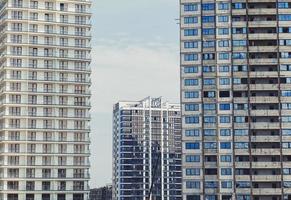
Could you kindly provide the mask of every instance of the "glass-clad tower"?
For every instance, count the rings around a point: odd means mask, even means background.
[[[162,100],[161,98],[153,98],[149,97],[143,100],[134,102],[123,101],[114,105],[113,116],[113,200],[181,200],[181,180],[182,176],[181,171],[181,123],[180,108],[179,104],[171,104]]]
[[[88,186],[89,176],[89,128],[90,70],[90,13],[91,1],[85,0],[1,0],[0,15],[0,109],[0,200],[87,200],[89,190]]]
[[[232,199],[243,200],[276,200],[291,199],[291,1],[287,0],[190,0],[181,0],[181,85],[183,157],[183,200],[228,200]]]

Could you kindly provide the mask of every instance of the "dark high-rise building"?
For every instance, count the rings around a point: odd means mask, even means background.
[[[110,185],[106,185],[108,186],[92,189],[90,191],[90,200],[112,200],[112,186]]]

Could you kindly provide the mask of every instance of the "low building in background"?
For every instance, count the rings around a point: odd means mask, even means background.
[[[108,185],[103,187],[92,189],[90,191],[90,200],[112,200],[112,185]]]
[[[123,101],[114,105],[113,118],[113,183],[112,190],[113,200],[142,199],[140,200],[155,199],[159,199],[168,200],[173,199],[177,200],[181,199],[181,179],[182,175],[181,170],[181,127],[180,104],[171,104],[162,100],[162,98],[153,98],[149,97],[143,100],[134,102],[127,102]]]

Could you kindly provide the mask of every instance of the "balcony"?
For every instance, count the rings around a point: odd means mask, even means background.
[[[250,86],[250,90],[277,90],[279,89],[279,85],[277,84],[251,84]]]
[[[282,193],[282,189],[280,188],[253,188],[253,195],[281,195]]]
[[[264,181],[268,182],[277,181],[281,181],[281,175],[253,175],[252,177],[252,181]]]
[[[276,9],[274,8],[249,8],[248,10],[248,14],[251,15],[276,15]]]
[[[253,155],[280,155],[280,149],[276,148],[267,148],[265,149],[251,149],[252,156]]]
[[[261,78],[276,77],[278,76],[278,72],[276,71],[253,71],[249,73],[250,78],[258,78],[256,77]]]
[[[272,169],[273,168],[281,168],[281,163],[279,162],[252,162],[252,168],[261,168],[265,169],[263,168],[268,168]]]
[[[279,116],[279,110],[251,110],[250,113],[251,116]]]
[[[250,97],[250,103],[278,103],[278,97],[274,97],[262,96],[258,96],[256,97]]]
[[[278,141],[279,143],[280,139],[280,136],[251,136],[251,141],[254,142],[267,142]]]
[[[251,125],[251,129],[279,129],[280,127],[280,123],[276,123],[260,122],[252,122]]]
[[[249,40],[257,40],[268,39],[272,39],[276,40],[277,38],[277,34],[275,33],[254,33],[252,34],[253,33],[249,34]]]

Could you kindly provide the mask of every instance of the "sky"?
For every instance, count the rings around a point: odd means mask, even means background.
[[[140,100],[148,96],[158,97],[162,96],[166,100],[173,103],[179,103],[179,26],[176,21],[179,17],[179,0],[93,0],[93,4],[92,11],[93,15],[92,26],[92,64],[91,62],[92,73],[91,77],[92,83],[91,89],[92,93],[91,104],[92,104],[91,115],[92,119],[91,124],[91,180],[90,184],[91,188],[100,187],[105,185],[111,183],[112,171],[112,109],[114,104],[122,100]]]

